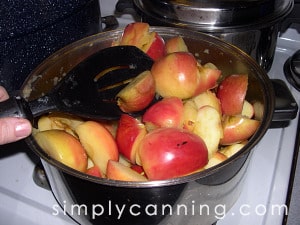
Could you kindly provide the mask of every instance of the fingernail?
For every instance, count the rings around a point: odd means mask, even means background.
[[[18,122],[17,124],[16,122],[15,129],[15,133],[16,137],[22,138],[23,137],[27,137],[31,132],[31,125],[27,122]]]

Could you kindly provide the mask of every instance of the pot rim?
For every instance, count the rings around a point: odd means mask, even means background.
[[[160,180],[141,182],[111,180],[106,178],[99,178],[80,172],[65,165],[53,159],[44,151],[38,146],[32,135],[26,138],[26,142],[33,151],[41,158],[48,163],[62,171],[71,175],[91,182],[109,186],[133,188],[143,188],[169,186],[185,183],[205,178],[213,174],[247,154],[252,150],[264,135],[271,124],[275,103],[274,91],[270,80],[267,74],[257,63],[253,58],[238,48],[231,44],[227,43],[220,39],[200,32],[180,28],[166,27],[156,27],[154,26],[149,29],[152,31],[156,31],[160,34],[180,34],[184,33],[201,39],[202,40],[208,40],[214,44],[222,47],[224,50],[229,49],[240,56],[242,61],[243,60],[247,61],[258,75],[262,90],[264,102],[264,111],[260,126],[253,136],[249,139],[247,144],[237,153],[226,160],[215,166],[193,174],[181,177],[164,180]],[[118,37],[123,31],[123,29],[118,29],[116,30],[104,32],[93,35],[72,43],[59,50],[50,56],[45,60],[34,70],[33,70],[25,81],[21,89],[21,94],[26,98],[24,91],[26,90],[28,85],[31,86],[29,83],[36,79],[39,72],[42,68],[46,67],[49,62],[52,62],[63,56],[72,49],[82,45],[91,45],[97,39],[105,39],[113,36]]]
[[[139,13],[146,21],[150,19],[165,25],[166,26],[173,26],[192,29],[204,32],[223,32],[253,30],[255,30],[271,26],[283,20],[292,10],[294,6],[294,1],[290,0],[285,0],[285,5],[279,8],[274,2],[274,10],[264,15],[259,15],[253,19],[253,15],[250,15],[247,19],[236,18],[235,20],[234,16],[237,12],[243,16],[246,12],[244,7],[240,5],[240,8],[234,9],[231,2],[230,8],[228,5],[231,1],[225,1],[221,4],[219,2],[220,8],[207,6],[207,8],[201,8],[196,5],[193,5],[192,1],[188,1],[188,3],[182,3],[175,1],[167,0],[163,2],[166,3],[167,12],[171,8],[175,11],[174,14],[170,13],[166,16],[166,12],[163,12],[163,3],[160,7],[156,7],[154,2],[147,0],[133,0],[134,6]],[[264,10],[263,7],[259,5],[255,10],[259,13]],[[188,14],[186,17],[181,14]],[[150,7],[146,5],[150,3]]]

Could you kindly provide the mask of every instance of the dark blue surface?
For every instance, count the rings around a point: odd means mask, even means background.
[[[10,92],[20,88],[25,79],[33,69],[52,53],[70,43],[89,35],[94,34],[100,31],[100,9],[98,0],[68,0],[62,1],[58,0],[38,1],[1,0],[0,6],[0,85],[3,85]]]

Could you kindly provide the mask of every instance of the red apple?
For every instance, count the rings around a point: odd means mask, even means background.
[[[188,49],[185,43],[185,42],[181,36],[175,36],[175,37],[168,39],[165,44],[166,54],[172,53],[175,52],[188,52]]]
[[[218,88],[217,92],[217,96],[220,100],[222,110],[223,114],[228,115],[237,115],[241,114],[243,107],[248,85],[248,76],[243,74],[237,75],[234,74],[227,77],[221,82]]]
[[[132,23],[126,26],[120,41],[116,44],[123,45],[131,45],[135,46],[139,48],[146,53],[154,60],[156,60],[161,57],[165,54],[165,46],[163,38],[157,33],[155,32],[150,32],[149,29],[150,28],[149,24],[140,22],[135,22],[137,23]]]
[[[130,166],[131,169],[135,171],[144,176],[145,176],[145,173],[143,167],[139,165],[135,164],[134,164]]]
[[[137,119],[127,114],[122,114],[120,118],[119,123],[117,130],[116,137],[116,142],[120,153],[124,155],[130,162],[135,163],[136,163],[136,154],[137,148],[139,144],[142,139],[146,134],[146,129],[144,124],[142,123]]]
[[[147,130],[151,130],[155,128],[166,127],[182,127],[183,119],[183,104],[182,100],[177,97],[167,97],[156,103],[147,109],[142,118],[142,121],[145,123]]]
[[[152,65],[151,72],[155,82],[156,88],[156,92],[163,97],[170,97],[174,96],[182,99],[186,99],[194,96],[198,94],[198,87],[200,83],[200,75],[198,69],[198,63],[194,56],[190,53],[186,52],[174,52],[176,53],[171,53],[161,58]]]
[[[98,166],[95,165],[87,169],[86,173],[89,175],[101,178],[103,177],[100,170]]]
[[[142,166],[149,180],[158,180],[169,179],[186,175],[200,169],[206,165],[208,161],[208,155],[207,148],[203,140],[198,136],[186,130],[177,128],[160,128],[152,131],[146,135],[140,144],[138,152]]]
[[[243,116],[224,116],[222,123],[223,131],[223,138],[221,138],[220,143],[220,144],[225,145],[229,145],[245,141],[253,135],[258,128],[260,124],[260,121]]]
[[[217,86],[217,82],[221,75],[221,71],[216,68],[214,68],[210,66],[212,64],[207,64],[204,66],[199,65],[198,70],[199,68],[200,80],[200,85],[198,86],[197,93],[201,93],[205,91],[216,87]]]
[[[146,108],[152,101],[155,95],[155,83],[150,71],[149,72],[148,70],[143,72],[136,77],[124,88],[117,94],[117,103],[121,110],[126,113],[140,111]]]
[[[126,166],[116,161],[110,160],[109,160],[107,164],[107,178],[109,179],[127,181],[147,181],[147,178],[129,167]]]

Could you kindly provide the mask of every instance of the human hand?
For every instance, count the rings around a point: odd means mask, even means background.
[[[26,137],[30,135],[32,130],[32,128],[31,124],[27,119],[12,117],[6,117],[4,118],[0,118],[0,145],[17,141]],[[0,102],[7,100],[9,97],[7,92],[4,87],[0,86]]]

